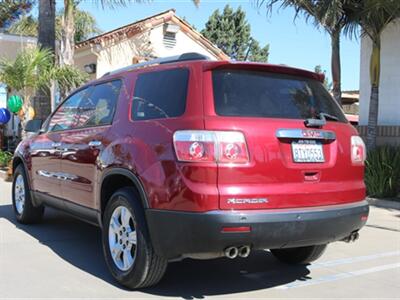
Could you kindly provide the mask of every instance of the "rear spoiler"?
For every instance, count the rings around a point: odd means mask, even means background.
[[[267,72],[298,76],[304,77],[324,82],[325,78],[325,74],[318,73],[296,68],[294,68],[282,65],[266,64],[262,63],[246,62],[222,61],[210,61],[204,63],[204,71],[219,69],[241,69],[257,71],[263,71]]]

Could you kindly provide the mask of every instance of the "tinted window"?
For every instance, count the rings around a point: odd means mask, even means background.
[[[339,107],[321,83],[315,80],[300,77],[262,72],[227,70],[219,70],[213,72],[213,79],[214,99],[216,114],[224,116],[261,117],[280,118],[303,119],[315,117],[321,112],[337,117],[341,122],[346,122],[346,118]]]
[[[187,89],[189,76],[189,70],[185,69],[174,69],[163,71],[140,74],[136,80],[132,110],[132,116],[134,120],[144,120],[176,117],[180,116],[184,113],[186,104]]]
[[[76,119],[78,115],[79,117],[78,110],[78,106],[81,101],[87,96],[88,89],[84,89],[69,97],[58,109],[55,113],[51,118],[48,129],[50,131],[56,131],[69,129],[75,125],[77,121]]]
[[[109,82],[101,84],[95,86],[89,97],[85,99],[80,103],[79,108],[81,112],[79,125],[77,123],[77,127],[97,126],[102,125],[107,125],[112,123],[113,118],[115,111],[122,83],[119,79],[115,81]]]
[[[49,131],[54,131],[70,129],[111,124],[114,114],[122,82],[119,80],[109,82],[97,85],[91,89],[87,89],[80,91],[73,95],[64,102],[50,120],[49,125]]]

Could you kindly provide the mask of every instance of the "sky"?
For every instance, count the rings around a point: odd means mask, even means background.
[[[314,27],[312,23],[306,22],[301,15],[294,21],[294,9],[281,9],[277,7],[271,15],[267,15],[265,7],[257,8],[252,0],[221,1],[217,0],[201,0],[198,8],[189,0],[170,1],[164,0],[143,1],[146,3],[129,4],[126,8],[104,9],[92,0],[82,0],[79,7],[92,13],[95,17],[101,30],[108,31],[172,8],[176,10],[176,14],[195,26],[198,31],[202,30],[209,17],[216,9],[222,10],[227,3],[235,9],[240,6],[245,11],[251,27],[252,36],[259,41],[262,46],[268,43],[270,48],[269,62],[275,64],[285,64],[290,66],[313,70],[316,65],[321,65],[323,70],[327,71],[328,80],[330,76],[330,60],[331,52],[330,37],[324,30]],[[360,50],[359,40],[342,37],[341,44],[342,74],[342,90],[359,90]],[[63,2],[58,0],[57,5],[61,6]]]

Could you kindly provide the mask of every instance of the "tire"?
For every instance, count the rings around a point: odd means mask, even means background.
[[[43,217],[44,211],[44,207],[42,206],[36,207],[33,205],[29,187],[26,174],[23,165],[19,164],[14,173],[13,179],[12,190],[12,202],[15,215],[18,222],[24,224],[28,224],[37,223],[41,221]]]
[[[322,256],[326,249],[327,245],[316,245],[312,246],[300,247],[295,248],[279,249],[270,249],[271,253],[280,261],[288,264],[307,264],[312,262],[316,260]]]
[[[168,261],[155,253],[148,232],[143,209],[141,203],[139,196],[134,188],[126,187],[116,191],[109,200],[106,206],[103,217],[103,228],[102,232],[103,250],[107,265],[113,277],[122,285],[130,289],[137,289],[152,286],[158,283],[165,273],[167,267]]]

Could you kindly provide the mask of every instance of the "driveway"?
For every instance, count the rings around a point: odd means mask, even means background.
[[[331,245],[323,257],[311,266],[288,266],[279,262],[267,251],[254,252],[248,259],[218,259],[207,261],[186,260],[170,264],[165,277],[157,287],[136,291],[129,291],[116,284],[108,272],[102,256],[100,234],[99,229],[74,219],[63,213],[47,208],[43,224],[27,226],[17,224],[13,215],[10,196],[11,184],[0,181],[0,298],[102,298],[106,299],[127,298],[174,297],[188,299],[199,299],[215,297],[236,298],[398,298],[400,294],[400,210],[395,210],[372,207],[368,224],[361,232],[360,238],[356,243],[348,244],[341,242]]]

